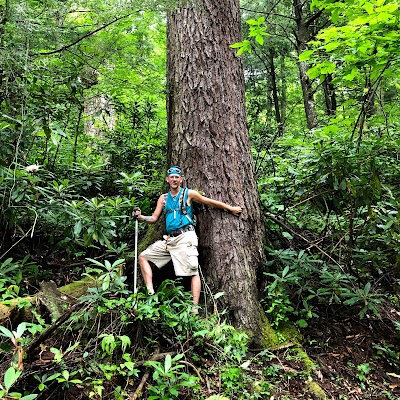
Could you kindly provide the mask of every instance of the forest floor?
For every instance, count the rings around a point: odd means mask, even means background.
[[[392,320],[399,320],[400,313],[394,309],[390,309],[386,318],[378,319],[374,317],[361,319],[356,315],[344,317],[342,316],[322,318],[312,320],[307,328],[303,330],[303,347],[310,359],[317,365],[317,369],[313,374],[313,380],[324,390],[327,399],[338,400],[364,400],[368,399],[387,400],[400,400],[399,341],[396,337]],[[293,374],[286,374],[287,380],[279,385],[279,389],[275,394],[274,399],[319,399],[316,394],[310,394],[309,385],[298,371],[299,366],[296,362],[295,357],[288,357],[283,354],[280,363],[289,371],[293,368]]]
[[[357,313],[347,316],[344,309],[332,311],[322,317],[311,319],[307,328],[301,330],[303,349],[316,368],[312,374],[312,382],[309,378],[309,374],[304,373],[304,362],[290,345],[272,351],[273,357],[268,363],[251,365],[248,372],[254,377],[258,376],[271,383],[270,393],[261,398],[268,400],[292,400],[303,399],[318,400],[322,399],[341,400],[400,400],[400,338],[393,325],[393,321],[400,321],[400,312],[393,308],[387,306],[384,317],[378,318],[367,314],[362,320]],[[53,279],[60,286],[79,278],[74,272],[68,273],[66,268],[54,269],[48,279]],[[316,382],[325,394],[311,389],[317,385],[312,384]],[[81,399],[81,394],[76,397],[70,397],[70,400]],[[257,354],[250,353],[249,358]],[[228,400],[237,400],[236,396]],[[205,387],[203,393],[208,393]],[[323,315],[320,309],[318,314]]]

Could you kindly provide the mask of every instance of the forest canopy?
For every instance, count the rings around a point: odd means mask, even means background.
[[[166,190],[164,180],[168,159],[167,73],[167,16],[177,8],[190,9],[192,2],[118,1],[0,0],[0,302],[7,310],[0,326],[0,398],[74,398],[103,398],[202,399],[219,395],[232,399],[297,398],[311,385],[301,378],[295,390],[277,375],[292,376],[295,365],[286,370],[279,361],[271,368],[264,365],[280,358],[271,349],[308,343],[308,354],[321,354],[325,338],[311,335],[334,321],[364,326],[371,330],[365,359],[345,357],[347,371],[341,378],[360,389],[353,397],[338,379],[319,382],[325,390],[349,399],[397,398],[400,386],[397,370],[400,365],[399,228],[400,170],[399,164],[400,88],[400,13],[398,3],[389,0],[295,1],[244,0],[240,1],[242,40],[230,44],[230,50],[243,64],[248,133],[263,225],[266,231],[263,247],[266,262],[255,270],[260,306],[270,322],[269,345],[251,359],[247,333],[232,327],[221,291],[204,294],[204,319],[190,314],[190,298],[178,279],[159,283],[159,295],[149,299],[144,292],[132,293],[135,222],[130,215],[136,206],[150,216],[160,193]],[[44,291],[43,283],[53,282],[58,290],[84,278],[94,286],[60,308],[41,315],[31,298]],[[302,360],[307,376],[318,380],[323,367]],[[214,365],[207,387],[201,366]],[[139,235],[143,246],[148,228],[140,224]],[[83,356],[97,367],[85,367],[76,361]],[[243,186],[246,190],[246,170],[242,173]],[[47,359],[37,356],[40,350],[48,355]],[[382,370],[383,380],[372,375]]]

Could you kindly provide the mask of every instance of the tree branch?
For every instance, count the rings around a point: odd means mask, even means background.
[[[73,42],[69,44],[63,46],[55,50],[50,51],[46,51],[33,54],[34,55],[49,55],[58,53],[68,49],[73,46],[80,42],[86,38],[102,30],[116,22],[120,20],[131,16],[134,13],[129,13],[129,14],[119,17],[117,17],[113,20],[84,35]]]

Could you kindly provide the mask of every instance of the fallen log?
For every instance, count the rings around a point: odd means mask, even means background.
[[[75,304],[79,298],[86,293],[88,288],[97,286],[97,281],[92,278],[88,277],[81,280],[73,282],[58,289],[54,282],[41,282],[41,290],[35,295],[0,302],[0,324],[3,325],[8,321],[16,322],[31,321],[35,318],[31,311],[31,307],[38,307],[43,304],[49,312],[53,321],[57,320],[71,304]]]

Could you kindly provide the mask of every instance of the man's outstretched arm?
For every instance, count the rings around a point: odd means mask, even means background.
[[[190,190],[188,194],[189,204],[192,201],[203,204],[212,206],[213,207],[223,209],[230,211],[234,215],[238,216],[242,213],[242,208],[238,206],[232,206],[226,203],[209,198],[202,195],[196,191],[194,190]]]

